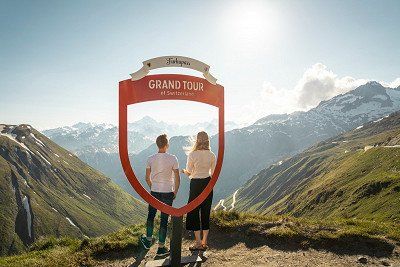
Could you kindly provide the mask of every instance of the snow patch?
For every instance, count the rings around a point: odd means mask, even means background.
[[[361,126],[356,127],[356,130],[363,128],[363,125],[359,125]]]
[[[48,165],[52,166],[50,162],[38,151],[36,151],[38,154]]]
[[[32,224],[31,211],[28,197],[26,196],[24,196],[22,200],[23,206],[27,214],[27,220],[28,234],[30,238],[32,237],[31,228]]]
[[[20,142],[16,139],[16,135],[14,134],[4,133],[0,133],[0,136],[4,136],[8,138],[16,143],[20,146],[22,147],[29,152],[31,153],[33,152],[29,150],[29,149],[24,143]]]
[[[91,197],[87,196],[89,195],[84,194],[82,195],[91,200]]]
[[[37,144],[43,147],[45,147],[44,143],[40,140],[32,133],[30,133],[30,136],[34,139]]]
[[[65,217],[69,223],[73,226],[78,228],[73,222],[70,218],[66,217]]]
[[[54,153],[54,154],[56,157],[60,157],[58,154]]]
[[[55,212],[59,213],[58,210],[56,210],[53,206],[52,208]]]

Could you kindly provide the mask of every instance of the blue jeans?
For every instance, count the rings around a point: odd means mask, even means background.
[[[156,215],[157,211],[157,209],[156,209],[150,205],[148,207],[148,214],[146,226],[146,236],[148,237],[152,237],[154,228],[154,219]],[[159,235],[159,243],[164,244],[166,239],[169,214],[161,213],[161,217]],[[153,196],[160,201],[170,206],[172,206],[173,201],[174,197],[174,193],[173,192],[165,193],[159,192],[155,192],[151,191],[151,195]]]

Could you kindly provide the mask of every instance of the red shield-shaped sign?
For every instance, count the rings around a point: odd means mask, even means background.
[[[203,202],[212,190],[217,180],[221,170],[224,153],[224,88],[219,84],[214,85],[202,78],[187,75],[169,74],[161,74],[157,75],[150,75],[135,81],[129,79],[119,82],[119,152],[122,165],[125,173],[130,183],[139,195],[152,206],[165,213],[175,216],[182,216],[195,208]],[[204,103],[217,107],[219,115],[219,142],[218,155],[215,170],[208,185],[198,197],[183,207],[177,208],[164,204],[152,196],[142,185],[137,178],[131,166],[128,154],[127,130],[127,117],[128,105],[138,103],[155,100],[186,100]]]

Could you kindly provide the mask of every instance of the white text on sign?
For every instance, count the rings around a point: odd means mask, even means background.
[[[204,86],[202,82],[185,81],[169,80],[149,80],[148,85],[149,89],[173,90],[181,90],[179,89],[194,91],[202,91],[204,90]]]

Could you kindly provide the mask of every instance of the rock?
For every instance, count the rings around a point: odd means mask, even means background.
[[[381,263],[383,266],[391,266],[391,265],[388,261],[384,260],[382,260]]]
[[[368,260],[366,257],[359,257],[358,260],[358,262],[363,264],[367,264]]]

